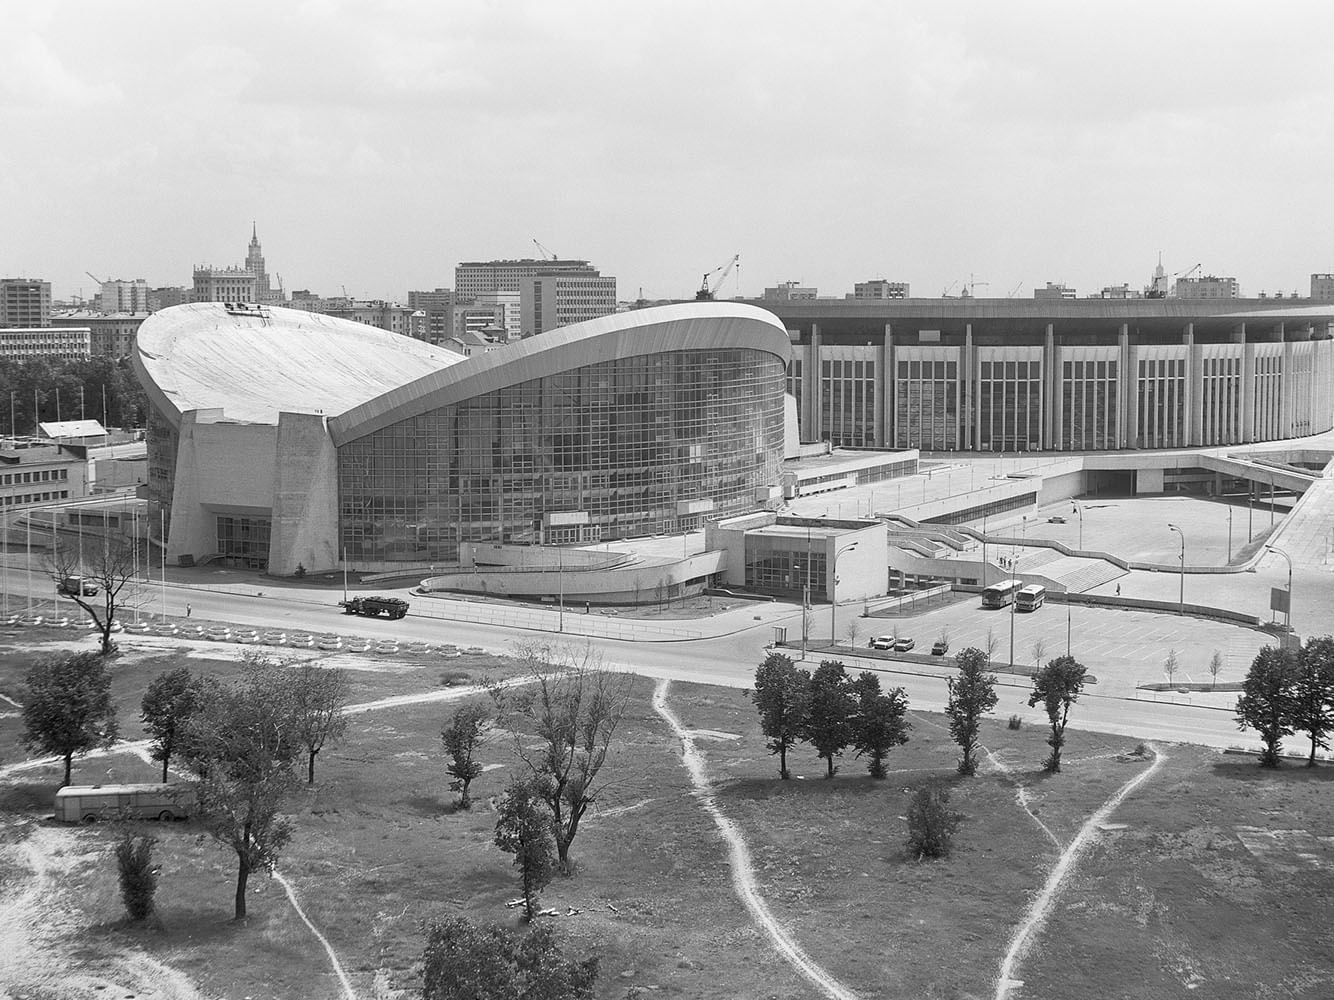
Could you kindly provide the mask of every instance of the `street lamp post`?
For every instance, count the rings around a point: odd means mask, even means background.
[[[1233,508],[1229,501],[1228,508],[1228,563],[1230,564],[1232,558],[1233,548]]]
[[[1179,614],[1184,614],[1184,570],[1185,542],[1184,533],[1180,527],[1169,523],[1168,526],[1170,530],[1176,532],[1180,538],[1180,577],[1179,600]]]
[[[563,633],[563,612],[564,608],[563,599],[563,550],[557,546],[558,558],[558,602],[559,606],[558,617],[558,632]]]
[[[1292,562],[1290,556],[1284,551],[1271,545],[1267,545],[1266,549],[1283,557],[1287,564],[1288,573],[1287,584],[1287,610],[1285,613],[1285,626],[1288,632],[1292,632],[1291,616],[1292,600]]]
[[[835,645],[837,640],[836,627],[836,610],[837,606],[836,595],[836,589],[838,581],[837,570],[838,561],[840,556],[856,549],[859,543],[854,541],[852,544],[840,550],[835,551],[830,582],[831,616],[831,645]]]
[[[1072,504],[1074,509],[1077,514],[1079,521],[1079,548],[1082,553],[1083,550],[1083,543],[1082,539],[1083,525],[1083,517],[1082,506],[1079,501],[1072,497]]]

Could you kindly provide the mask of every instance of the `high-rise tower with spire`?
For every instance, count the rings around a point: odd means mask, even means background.
[[[260,303],[281,303],[284,299],[280,280],[276,289],[271,287],[260,242],[257,236],[257,224],[252,220],[252,233],[244,268],[255,275],[256,283],[256,301]]]

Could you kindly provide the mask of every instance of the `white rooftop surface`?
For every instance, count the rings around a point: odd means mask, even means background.
[[[40,422],[39,427],[43,434],[54,439],[76,437],[102,437],[107,433],[97,420],[79,420]]]
[[[140,327],[136,342],[136,357],[161,392],[172,422],[189,410],[222,409],[226,420],[276,425],[279,411],[323,414],[334,416],[432,372],[466,360],[463,355],[398,334],[317,313],[276,307],[266,309],[266,315],[230,314],[222,302],[180,305],[151,315]]]

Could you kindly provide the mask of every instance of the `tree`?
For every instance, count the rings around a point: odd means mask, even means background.
[[[1175,648],[1170,648],[1167,656],[1164,662],[1164,670],[1169,687],[1173,684],[1174,676],[1179,666],[1178,654]]]
[[[861,621],[855,617],[848,620],[845,626],[845,636],[849,647],[855,649],[857,645],[861,629]]]
[[[1309,638],[1299,653],[1297,675],[1294,691],[1293,726],[1295,731],[1306,733],[1312,742],[1307,766],[1315,766],[1317,749],[1329,749],[1327,737],[1334,729],[1334,636]]]
[[[492,691],[502,714],[524,720],[539,740],[533,748],[531,735],[516,732],[513,751],[534,776],[541,777],[540,792],[552,814],[558,854],[563,871],[570,872],[569,851],[581,821],[601,792],[598,781],[628,701],[632,676],[604,669],[600,654],[590,646],[553,648],[542,643],[519,646],[518,654],[531,684]]]
[[[1040,667],[1042,658],[1047,650],[1048,642],[1045,637],[1038,637],[1032,643],[1030,647],[1030,651],[1035,663],[1034,674]]]
[[[520,869],[526,917],[530,922],[536,917],[535,898],[551,882],[557,863],[551,813],[546,809],[544,790],[540,785],[549,778],[530,776],[525,780],[512,780],[503,796],[495,829],[494,842],[501,850],[515,855],[514,865]]]
[[[118,737],[118,725],[111,695],[111,677],[99,653],[83,652],[43,659],[26,674],[22,714],[24,729],[22,739],[25,746],[34,752],[64,757],[64,775],[62,786],[71,784],[72,758],[98,748],[111,746]]]
[[[159,675],[150,682],[141,701],[141,716],[145,731],[153,740],[150,750],[151,759],[162,763],[162,781],[167,783],[171,756],[180,748],[191,719],[201,704],[204,689],[187,668],[182,667]]]
[[[872,779],[883,779],[887,774],[884,764],[885,758],[894,747],[906,743],[911,725],[907,721],[908,701],[902,686],[885,693],[881,692],[879,676],[869,671],[863,671],[852,685],[856,708],[852,723],[852,743],[858,756],[867,756],[869,760],[868,769]]]
[[[309,660],[286,668],[285,675],[291,690],[292,706],[297,724],[296,738],[307,754],[307,784],[314,783],[316,756],[326,744],[340,739],[347,729],[347,718],[344,712],[348,697],[347,675],[341,670],[323,667]]]
[[[995,633],[994,628],[989,627],[987,633],[985,643],[985,653],[988,667],[993,658],[1000,642],[999,638]]]
[[[147,835],[137,835],[127,829],[122,835],[115,848],[118,870],[118,879],[122,900],[130,919],[137,922],[142,921],[152,914],[155,908],[154,897],[159,873],[152,863],[152,850],[157,838]]]
[[[450,786],[450,790],[460,792],[459,808],[467,810],[471,804],[469,790],[471,782],[483,772],[483,766],[476,758],[477,753],[486,741],[484,732],[490,714],[480,703],[471,703],[458,709],[441,732],[441,739],[446,755],[450,758],[446,770],[455,779]]]
[[[833,760],[853,741],[853,719],[857,706],[844,665],[837,661],[822,661],[814,674],[809,685],[809,702],[803,736],[816,747],[818,756],[827,762],[826,779],[833,778],[837,770]]]
[[[423,960],[423,1000],[480,1000],[487,997],[508,1000],[591,1000],[598,972],[596,956],[579,963],[564,957],[557,947],[551,927],[537,926],[522,934],[494,925],[478,926],[461,917],[446,917],[429,925]]]
[[[963,752],[957,766],[958,773],[967,776],[975,775],[976,767],[974,753],[979,741],[980,724],[983,716],[993,711],[999,699],[995,689],[997,677],[987,671],[989,659],[985,652],[972,646],[961,651],[956,658],[959,675],[948,679],[948,696],[946,713],[949,718],[951,736]]]
[[[291,686],[271,661],[260,656],[248,660],[240,682],[214,688],[189,724],[187,759],[199,775],[197,786],[202,824],[215,841],[235,852],[238,863],[235,897],[235,920],[246,917],[245,891],[250,873],[262,869],[271,871],[293,832],[291,821],[280,813],[285,799],[299,784],[294,770],[303,748],[297,736],[298,724],[291,697]]]
[[[1242,693],[1237,702],[1236,717],[1240,730],[1256,729],[1264,745],[1259,761],[1262,767],[1278,767],[1282,738],[1293,733],[1293,722],[1297,676],[1296,658],[1290,650],[1266,645],[1258,652],[1242,684]]]
[[[786,780],[790,778],[786,760],[788,750],[802,738],[810,705],[810,675],[806,670],[796,668],[790,658],[780,653],[769,653],[757,668],[754,687],[751,696],[759,714],[762,732],[766,738],[769,752],[780,756],[780,778]]]
[[[1208,669],[1211,676],[1211,689],[1216,688],[1217,678],[1223,667],[1223,658],[1221,652],[1216,649],[1213,653],[1208,666]]]
[[[908,834],[907,845],[919,860],[926,858],[938,858],[948,856],[952,847],[952,838],[962,820],[962,815],[949,808],[949,790],[945,786],[920,786],[914,794],[907,813]]]
[[[1034,676],[1034,686],[1028,701],[1030,707],[1043,702],[1051,727],[1051,733],[1047,741],[1052,750],[1043,765],[1045,771],[1056,773],[1060,771],[1060,756],[1064,741],[1064,732],[1070,708],[1077,701],[1085,682],[1086,668],[1071,656],[1061,656],[1050,661]]]
[[[45,558],[46,566],[59,584],[71,578],[78,578],[97,587],[97,595],[84,595],[82,583],[63,592],[90,617],[99,636],[102,656],[115,653],[115,645],[111,639],[118,612],[121,608],[120,594],[135,574],[137,540],[124,535],[114,535],[104,532],[100,538],[94,536],[87,539],[80,552],[79,547],[69,544],[55,545]]]

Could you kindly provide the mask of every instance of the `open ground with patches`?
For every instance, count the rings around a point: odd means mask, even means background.
[[[890,754],[888,780],[870,781],[862,761],[846,757],[832,782],[812,749],[802,745],[789,760],[799,779],[781,783],[743,692],[674,682],[667,699],[700,756],[720,809],[746,839],[764,904],[815,964],[860,997],[990,998],[1005,947],[1057,858],[1091,814],[1149,762],[1124,738],[1072,732],[1061,775],[1042,774],[1045,731],[988,723],[982,736],[995,761],[970,780],[953,774],[957,751],[938,717],[913,713],[912,741]],[[1211,996],[1324,998],[1334,994],[1331,853],[1334,809],[1328,768],[1261,771],[1250,758],[1167,745],[1169,760],[1100,825],[1020,964],[1011,998]],[[511,741],[532,735],[499,730],[484,751],[472,812],[455,810],[438,737],[454,703],[406,701],[353,716],[346,740],[321,755],[316,784],[291,802],[298,833],[280,863],[312,925],[325,935],[358,993],[418,987],[422,921],[448,912],[517,926],[517,879],[508,857],[493,847],[494,802],[515,770]],[[652,708],[653,682],[637,679],[603,795],[574,844],[575,876],[557,879],[542,897],[569,952],[602,956],[599,997],[814,997],[824,995],[783,962],[734,891],[727,845],[691,790],[679,739]],[[195,823],[152,825],[162,866],[158,919],[146,928],[125,924],[116,889],[109,827],[58,827],[47,818],[59,771],[50,764],[12,774],[0,784],[7,871],[0,893],[9,914],[24,913],[43,946],[28,956],[79,955],[78,973],[116,981],[127,955],[147,955],[176,986],[137,985],[139,999],[202,996],[323,1000],[341,990],[327,956],[275,880],[253,878],[248,922],[230,921],[235,858],[200,836]],[[463,657],[391,672],[351,669],[356,702],[411,695],[436,698],[446,685],[513,676],[513,665]],[[925,782],[945,782],[964,820],[949,861],[920,862],[906,851],[904,815],[913,790]],[[137,696],[152,675],[180,664],[226,676],[237,663],[195,659],[163,650],[116,664],[116,688],[128,737],[137,736]],[[134,753],[121,752],[76,763],[77,781],[151,779],[156,769]],[[25,843],[62,861],[46,869],[60,906],[32,910],[34,881]],[[21,759],[18,719],[0,718],[0,764]],[[0,690],[17,699],[23,657],[0,659]]]

